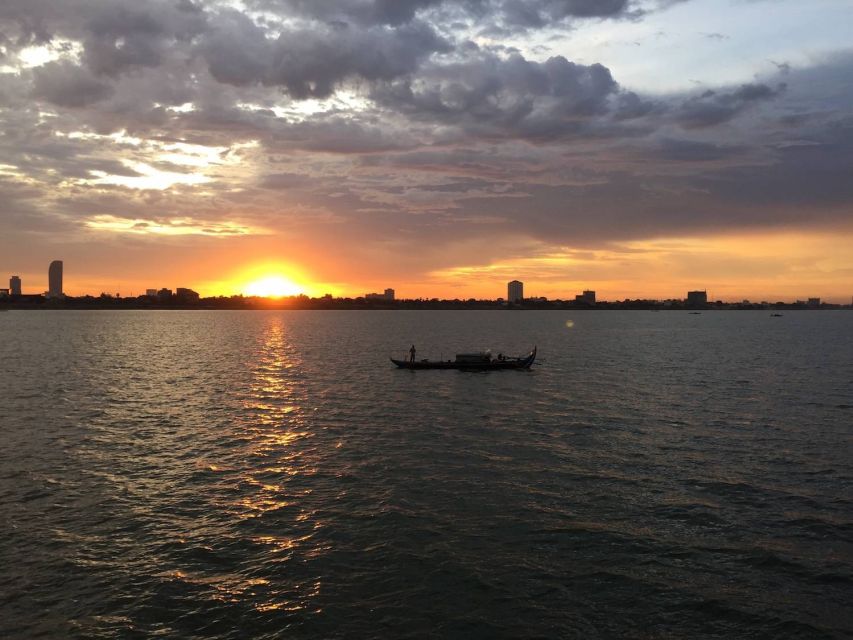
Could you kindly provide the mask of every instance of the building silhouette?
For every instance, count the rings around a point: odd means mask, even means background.
[[[686,302],[688,306],[699,306],[706,305],[708,301],[707,295],[707,291],[688,291]]]
[[[176,302],[180,304],[194,304],[200,302],[200,294],[191,289],[178,287],[176,290],[175,297]]]
[[[364,295],[365,299],[370,300],[394,301],[395,297],[395,293],[394,289],[386,288],[383,293],[368,293]]]
[[[596,305],[596,292],[591,290],[584,290],[583,293],[575,296],[575,302],[586,304],[592,306]]]
[[[12,275],[10,279],[10,294],[14,296],[18,296],[22,295],[22,282],[20,277],[16,275]]]
[[[47,294],[48,298],[63,298],[63,261],[56,260],[50,263],[48,277],[49,275],[49,286]]]
[[[524,298],[523,289],[523,283],[517,280],[514,280],[508,283],[508,294],[507,299],[510,304],[517,304],[522,302]]]

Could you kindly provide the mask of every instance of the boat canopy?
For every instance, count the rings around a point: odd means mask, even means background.
[[[489,362],[491,359],[491,354],[489,350],[484,352],[456,354],[456,362],[461,362],[465,363],[472,362]]]

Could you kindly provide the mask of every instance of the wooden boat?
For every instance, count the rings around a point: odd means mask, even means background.
[[[426,359],[413,361],[390,359],[400,369],[451,369],[476,371],[514,369],[529,369],[534,363],[538,349],[534,347],[528,355],[513,358],[501,356],[493,359],[490,353],[456,354],[456,360],[436,361]]]

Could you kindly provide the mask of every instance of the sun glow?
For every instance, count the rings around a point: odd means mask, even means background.
[[[244,291],[244,295],[275,298],[298,295],[304,293],[304,288],[291,280],[281,276],[269,276],[254,281],[247,285]]]

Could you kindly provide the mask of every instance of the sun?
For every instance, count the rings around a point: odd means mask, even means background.
[[[269,276],[253,281],[246,286],[244,291],[245,295],[252,296],[275,298],[299,295],[303,293],[304,289],[293,281],[281,276]]]

